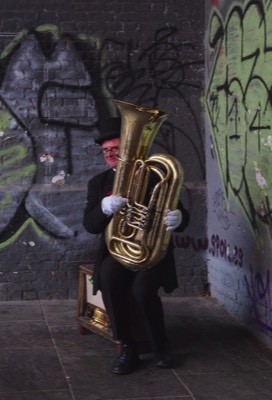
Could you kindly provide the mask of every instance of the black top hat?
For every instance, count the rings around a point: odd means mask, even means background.
[[[99,123],[98,128],[100,132],[100,137],[96,139],[95,138],[95,143],[99,144],[100,145],[106,140],[110,140],[116,138],[120,138],[121,124],[121,118],[119,117],[112,117],[105,120],[103,120]]]

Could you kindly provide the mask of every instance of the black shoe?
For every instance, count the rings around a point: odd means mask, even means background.
[[[128,374],[132,372],[136,367],[138,362],[138,355],[133,345],[127,344],[121,344],[120,347],[119,355],[118,356],[115,360],[112,367],[112,373],[117,374]]]
[[[172,361],[173,363],[172,357],[170,351],[164,351],[164,352],[156,354],[156,366],[159,368],[171,368],[172,366]]]

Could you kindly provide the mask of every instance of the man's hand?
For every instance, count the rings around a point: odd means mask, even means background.
[[[109,216],[116,212],[126,204],[128,200],[127,198],[122,198],[124,197],[114,195],[110,195],[102,199],[101,206],[103,213]]]
[[[175,210],[167,212],[165,217],[164,221],[167,226],[167,230],[173,231],[174,230],[181,224],[182,220],[182,214],[180,210],[178,209]]]

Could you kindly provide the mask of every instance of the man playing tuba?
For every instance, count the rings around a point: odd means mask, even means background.
[[[97,290],[101,290],[105,307],[108,314],[112,331],[113,339],[118,342],[118,354],[112,365],[112,374],[129,374],[139,366],[139,357],[132,326],[131,303],[136,304],[141,314],[141,319],[144,323],[146,334],[154,355],[156,366],[160,368],[170,368],[172,364],[172,358],[166,333],[162,303],[158,291],[162,286],[167,294],[171,292],[177,287],[177,279],[173,251],[173,244],[171,240],[165,255],[154,267],[137,271],[125,267],[114,258],[108,250],[105,239],[105,231],[114,214],[127,204],[127,198],[112,194],[120,144],[121,118],[111,118],[103,122],[100,128],[101,137],[95,141],[101,146],[105,161],[110,168],[91,179],[88,184],[87,204],[84,213],[84,226],[87,231],[93,234],[101,234],[100,244],[96,256],[93,277],[94,283],[93,287],[95,295]],[[183,231],[189,223],[189,214],[180,202],[177,209],[167,212],[164,218],[164,222],[171,231]]]

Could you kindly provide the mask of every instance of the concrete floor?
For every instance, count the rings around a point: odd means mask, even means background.
[[[111,374],[111,365],[116,351],[114,342],[95,334],[79,335],[76,317],[76,301],[0,302],[0,339],[1,343],[0,362],[0,400],[129,400],[249,400],[272,399],[272,352],[259,343],[231,317],[210,298],[165,298],[164,303],[168,333],[175,353],[175,364],[172,370],[162,370],[155,367],[152,360],[148,357],[141,361],[141,367],[131,375],[117,376]]]

